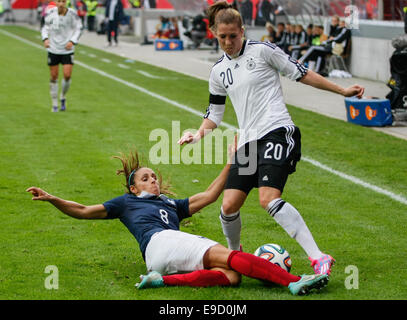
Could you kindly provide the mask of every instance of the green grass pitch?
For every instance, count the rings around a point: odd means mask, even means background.
[[[124,179],[114,174],[121,164],[111,156],[135,147],[147,157],[155,141],[149,141],[149,133],[158,127],[171,132],[171,121],[180,121],[182,130],[199,127],[200,118],[78,65],[74,67],[72,86],[68,95],[68,112],[52,114],[49,93],[49,72],[46,62],[46,52],[0,33],[0,218],[0,299],[115,299],[154,300],[158,299],[225,300],[316,300],[321,299],[334,300],[407,299],[406,240],[407,206],[388,197],[357,185],[303,161],[298,164],[296,173],[290,177],[283,197],[299,209],[321,249],[337,259],[328,287],[319,293],[303,297],[293,297],[285,287],[266,287],[262,282],[244,277],[240,286],[231,288],[203,288],[171,287],[137,291],[134,287],[139,275],[145,273],[145,267],[135,239],[119,221],[79,221],[66,216],[47,203],[33,202],[25,190],[34,184],[55,195],[88,205],[101,203],[124,193]],[[407,142],[369,129],[289,106],[290,113],[302,132],[303,154],[335,169],[406,197],[407,193]],[[79,45],[74,56],[76,60],[202,112],[206,109],[208,98],[207,82],[139,62],[127,63],[125,58]],[[253,190],[242,210],[242,241],[245,251],[252,252],[261,244],[272,242],[284,246],[291,254],[294,274],[312,273],[305,252],[259,207],[257,190]],[[223,168],[221,164],[153,165],[170,179],[179,198],[186,197],[205,189]],[[218,220],[221,199],[182,223],[181,230],[202,235],[226,244]],[[44,285],[47,265],[57,265],[59,273],[59,290],[47,290]],[[39,32],[18,27],[1,27],[1,29],[40,45]],[[236,125],[234,113],[229,101],[224,121]],[[357,280],[358,288],[346,288],[351,275]],[[144,71],[163,79],[148,78],[135,70]],[[127,65],[129,69],[119,68],[118,63]],[[356,266],[357,275],[348,266]]]

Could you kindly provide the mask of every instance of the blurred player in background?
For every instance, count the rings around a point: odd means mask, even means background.
[[[285,74],[289,79],[346,96],[363,96],[364,88],[357,85],[346,88],[341,87],[306,68],[281,50],[274,44],[243,39],[244,31],[240,14],[225,1],[216,3],[209,8],[210,27],[214,31],[225,54],[213,67],[209,78],[210,103],[199,130],[194,134],[186,132],[177,143],[195,143],[220,125],[224,115],[226,96],[230,98],[237,116],[240,134],[236,162],[231,167],[225,189],[220,215],[223,230],[231,250],[239,250],[241,226],[240,210],[252,188],[259,188],[259,203],[292,238],[296,240],[307,253],[316,274],[330,274],[331,267],[335,260],[329,255],[321,252],[301,215],[295,207],[281,198],[288,176],[296,170],[296,164],[301,158],[301,137],[299,128],[294,125],[284,102],[279,73]]]
[[[48,53],[48,64],[50,68],[50,92],[52,103],[52,112],[58,112],[58,84],[59,64],[63,64],[63,78],[61,84],[61,91],[60,98],[61,106],[60,111],[66,111],[66,95],[71,84],[71,78],[74,61],[74,49],[80,38],[82,29],[82,24],[75,10],[66,7],[66,0],[55,0],[56,7],[49,9],[45,18],[45,23],[41,31],[41,35],[44,45],[47,49]]]
[[[123,5],[121,0],[107,0],[105,4],[106,7],[105,12],[105,21],[107,29],[107,34],[108,46],[112,46],[112,37],[116,46],[119,44],[118,43],[119,25],[125,15],[124,16]]]

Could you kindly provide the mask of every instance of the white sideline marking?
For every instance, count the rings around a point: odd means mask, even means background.
[[[137,72],[146,77],[154,79],[167,80],[175,80],[180,78],[174,77],[163,77],[154,75],[142,70],[137,70]]]
[[[364,181],[358,178],[344,173],[331,168],[313,159],[306,157],[301,157],[301,160],[308,162],[317,167],[327,171],[340,177],[347,180],[364,187],[372,190],[376,192],[387,196],[403,204],[407,204],[407,199],[404,197],[382,188],[371,184]]]
[[[106,58],[103,58],[100,60],[106,63],[111,63],[111,60],[110,60]]]
[[[349,175],[331,168],[313,159],[303,156],[302,160],[306,161],[319,168],[329,172],[351,182],[386,196],[403,204],[407,205],[407,199],[401,195],[398,195],[392,192],[377,186],[371,184],[351,175]],[[81,62],[76,60],[75,63],[85,68],[98,74],[123,84],[129,87],[137,90],[150,96],[163,101],[180,109],[187,111],[200,117],[204,114],[189,107],[150,91],[144,88],[110,74]],[[1,29],[0,32],[8,36],[23,42],[34,47],[44,50],[44,47]],[[237,128],[223,121],[221,125],[229,129],[237,130]]]
[[[158,76],[153,75],[145,71],[139,70],[136,71],[146,77],[154,79],[165,79],[164,77]]]
[[[126,65],[124,65],[120,63],[116,64],[121,68],[126,69],[130,69],[130,67]]]

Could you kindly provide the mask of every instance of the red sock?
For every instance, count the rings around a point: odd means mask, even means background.
[[[278,266],[262,258],[246,253],[238,251],[232,251],[228,259],[228,266],[234,270],[244,275],[249,277],[268,281],[279,284],[285,286],[292,282],[296,282],[300,280],[300,277],[291,274],[286,271]]]
[[[219,271],[203,269],[189,273],[183,274],[179,274],[163,276],[164,284],[171,286],[184,286],[203,287],[223,285],[224,286],[230,285],[230,281],[223,272]]]

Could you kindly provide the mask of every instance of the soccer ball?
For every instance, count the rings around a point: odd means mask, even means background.
[[[291,259],[290,255],[287,250],[284,249],[284,248],[277,244],[265,244],[256,249],[256,250],[254,254],[255,255],[277,265],[288,272],[290,272],[291,266]]]

